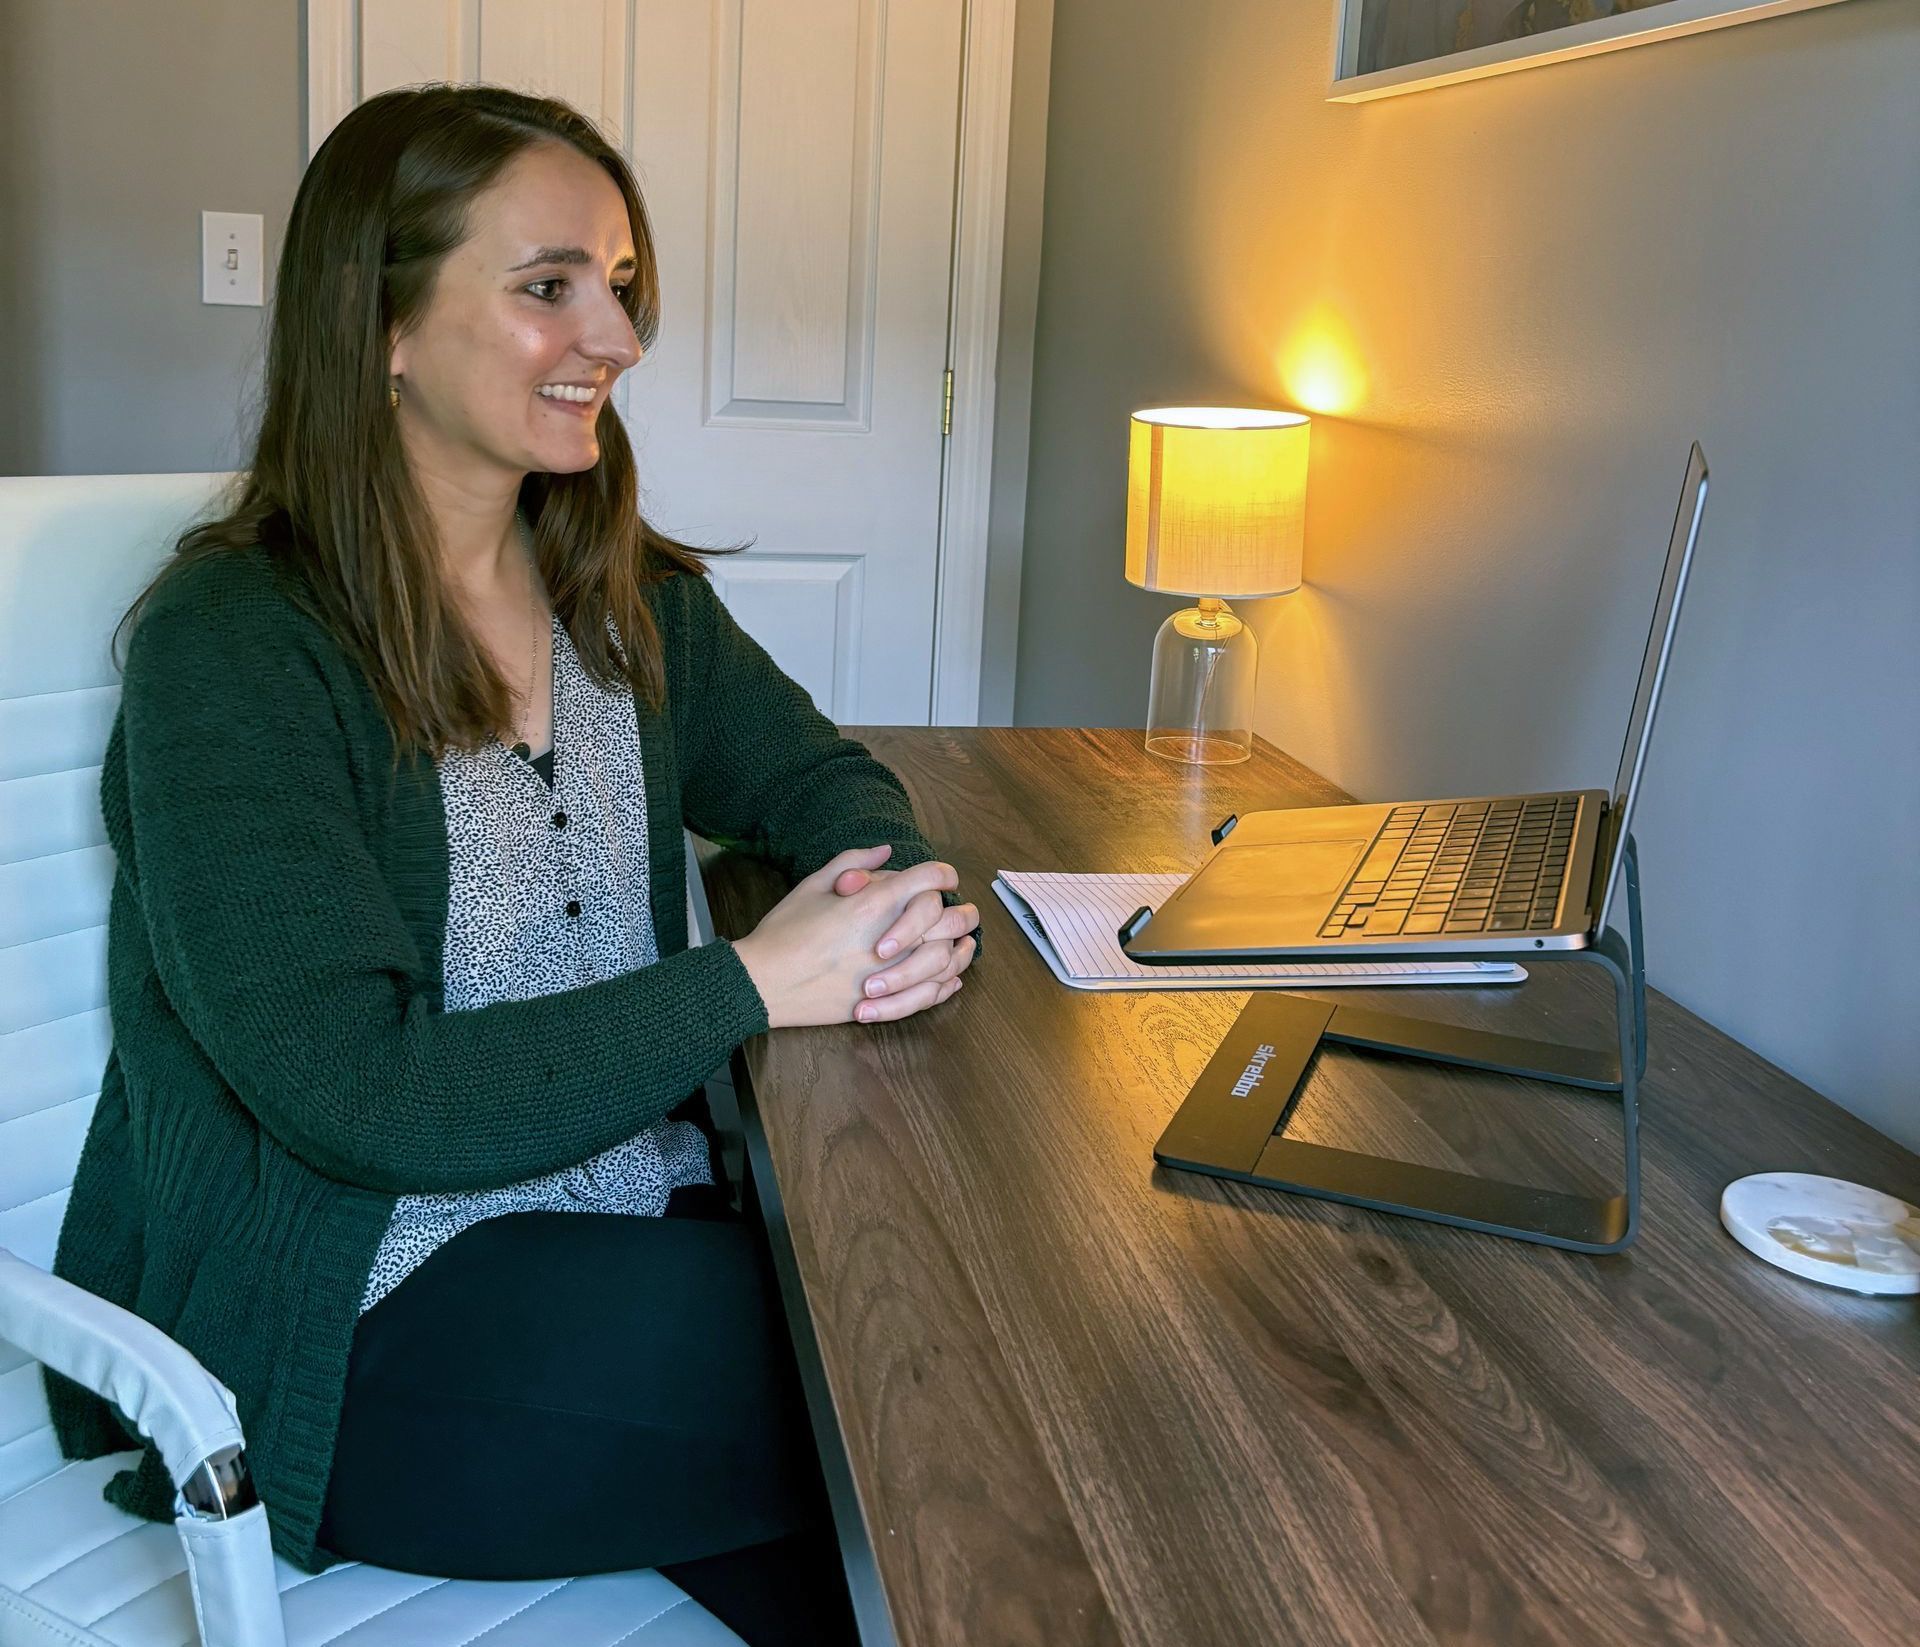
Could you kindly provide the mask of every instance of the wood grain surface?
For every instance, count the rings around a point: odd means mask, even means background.
[[[1186,871],[1225,812],[1345,800],[1338,790],[1266,744],[1238,768],[1180,768],[1148,757],[1131,731],[885,728],[853,731],[903,777],[928,834],[983,911],[984,951],[952,1002],[903,1023],[779,1032],[750,1042],[736,1064],[776,1179],[792,1256],[896,1637],[902,1644],[1688,1644],[1911,1647],[1920,1637],[1920,1331],[1913,1300],[1860,1299],[1770,1270],[1738,1249],[1716,1222],[1721,1187],[1751,1170],[1807,1170],[1858,1179],[1920,1203],[1920,1160],[1656,993],[1644,1100],[1644,1234],[1626,1255],[1583,1256],[1156,1168],[1150,1149],[1247,997],[1243,992],[1079,993],[1057,984],[988,888],[998,869]],[[1289,1135],[1594,1193],[1618,1173],[1615,1101],[1539,1084],[1331,1048],[1311,1071]],[[1520,989],[1342,991],[1333,997],[1604,1046],[1607,1000],[1582,968],[1543,967]],[[707,849],[702,871],[718,932],[745,933],[783,890],[765,865]]]

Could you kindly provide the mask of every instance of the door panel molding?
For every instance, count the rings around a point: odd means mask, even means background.
[[[864,589],[864,559],[858,555],[798,555],[760,554],[755,557],[716,557],[707,563],[715,592],[740,624],[755,636],[787,674],[807,690],[818,709],[838,724],[851,719],[859,688],[858,646]],[[829,634],[832,641],[823,647],[819,637]]]
[[[707,362],[706,421],[711,424],[867,432],[871,426],[872,331],[878,273],[879,109],[885,50],[886,0],[838,0],[842,15],[830,21],[763,6],[748,11],[745,0],[719,0],[714,36]],[[794,143],[811,143],[820,161],[808,169],[804,194],[783,184],[779,156]],[[845,260],[823,266],[811,255],[821,224],[840,224]],[[828,81],[840,81],[851,95],[819,94]]]
[[[634,0],[597,0],[601,23],[593,36],[582,35],[577,12],[559,16],[549,0],[375,0],[307,0],[306,69],[308,160],[347,111],[364,98],[398,86],[426,81],[487,79],[562,97],[593,119],[623,149],[630,124],[627,103]]]

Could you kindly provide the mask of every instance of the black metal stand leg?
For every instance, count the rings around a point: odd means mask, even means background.
[[[1610,929],[1588,950],[1541,952],[1529,959],[1603,966],[1613,983],[1617,1052],[1596,1052],[1454,1027],[1372,1009],[1336,1007],[1284,995],[1254,996],[1154,1150],[1160,1163],[1350,1204],[1584,1252],[1615,1252],[1634,1241],[1639,1221],[1638,1087],[1646,1066],[1645,988],[1637,852],[1630,838],[1625,853],[1628,936]],[[1290,1140],[1279,1129],[1306,1068],[1322,1040],[1395,1054],[1620,1094],[1623,1156],[1622,1190],[1606,1197],[1580,1196]]]

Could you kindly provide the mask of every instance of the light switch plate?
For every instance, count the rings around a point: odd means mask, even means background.
[[[257,214],[202,211],[203,299],[204,304],[263,306],[263,217]]]

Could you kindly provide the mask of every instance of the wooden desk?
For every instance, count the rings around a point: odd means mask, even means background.
[[[899,1642],[999,1644],[1570,1643],[1897,1644],[1920,1642],[1920,1339],[1913,1302],[1863,1300],[1774,1272],[1737,1249],[1716,1223],[1721,1186],[1747,1171],[1789,1167],[1861,1179],[1920,1203],[1920,1161],[1666,999],[1653,998],[1644,1131],[1645,1234],[1627,1255],[1590,1258],[1155,1168],[1150,1147],[1247,997],[1242,993],[1089,994],[1057,985],[989,890],[995,870],[1188,870],[1225,812],[1347,798],[1269,745],[1233,769],[1178,768],[1147,757],[1131,731],[880,729],[855,732],[904,779],[927,830],[983,911],[985,948],[959,997],[905,1024],[782,1032],[748,1044],[735,1068],[790,1302],[845,1449],[828,1467],[853,1488]],[[1321,1056],[1291,1126],[1304,1138],[1597,1191],[1617,1165],[1608,1099],[1339,1049]],[[1604,1041],[1599,995],[1576,968],[1544,968],[1521,991],[1381,990],[1368,998],[1524,1033]],[[719,932],[748,930],[782,890],[765,866],[707,851],[704,877]]]

